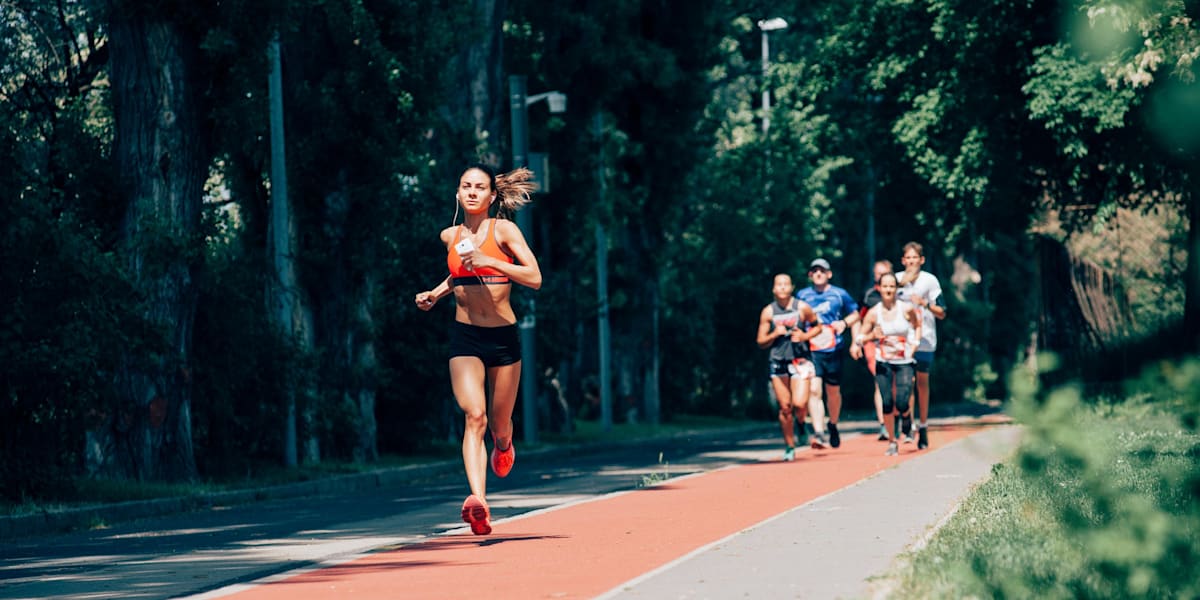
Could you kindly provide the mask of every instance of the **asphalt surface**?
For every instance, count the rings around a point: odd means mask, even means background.
[[[101,529],[10,538],[0,546],[0,598],[165,598],[226,595],[229,589],[293,571],[338,563],[378,550],[416,544],[463,530],[457,513],[467,489],[457,461],[435,467],[377,476],[374,488],[355,480],[318,494],[236,504],[214,504],[200,509],[120,523]],[[928,533],[1016,442],[1016,428],[998,427],[931,450],[926,454],[774,518],[769,526],[753,527],[733,538],[698,549],[671,564],[616,588],[604,597],[860,597],[881,592],[865,582],[884,570],[893,558]],[[518,466],[508,478],[489,480],[489,499],[495,521],[572,504],[672,478],[778,459],[780,444],[776,426],[760,424],[748,428],[581,451],[518,452]],[[770,573],[787,573],[806,560],[822,573],[798,588],[793,574],[773,583]],[[751,578],[746,571],[747,557],[756,570]],[[855,424],[845,422],[842,429],[851,435]],[[863,432],[873,429],[870,423],[858,423]],[[918,510],[898,510],[897,506],[918,506]]]

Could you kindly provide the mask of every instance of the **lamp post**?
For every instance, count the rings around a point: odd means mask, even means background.
[[[522,362],[521,383],[522,411],[524,442],[537,443],[537,394],[539,377],[536,368],[536,326],[535,301],[532,294],[525,293],[526,300],[523,315],[519,324]],[[552,113],[561,113],[566,111],[567,98],[565,94],[555,91],[530,96],[526,96],[526,77],[522,75],[510,75],[509,79],[512,150],[512,169],[524,167],[528,165],[528,106],[542,100],[546,100]],[[516,223],[532,249],[534,239],[532,225],[531,205],[517,211]]]
[[[768,32],[788,28],[788,22],[782,18],[777,17],[764,20],[759,20],[757,24],[761,31],[762,69],[764,80],[762,94],[762,108],[763,112],[762,129],[765,138],[769,128],[770,93],[765,81],[769,67],[769,45]]]

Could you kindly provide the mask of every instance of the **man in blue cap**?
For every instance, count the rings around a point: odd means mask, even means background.
[[[808,341],[817,376],[812,379],[814,397],[810,402],[819,400],[823,385],[829,422],[829,444],[835,448],[840,447],[840,437],[837,427],[841,407],[840,378],[842,361],[843,335],[859,319],[858,306],[850,294],[844,289],[830,283],[833,273],[829,262],[821,257],[810,262],[808,275],[812,285],[798,291],[795,296],[809,305],[817,315],[823,331]]]

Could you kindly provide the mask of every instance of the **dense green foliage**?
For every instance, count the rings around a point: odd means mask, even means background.
[[[54,6],[15,0],[0,15],[0,158],[10,167],[0,174],[0,261],[0,482],[8,499],[44,496],[94,465],[97,434],[125,427],[121,411],[139,404],[117,385],[123,368],[169,351],[182,330],[189,345],[179,372],[191,387],[191,430],[199,478],[246,474],[280,462],[287,400],[296,389],[302,457],[370,461],[378,451],[405,454],[458,435],[444,359],[449,302],[422,314],[410,300],[446,275],[437,233],[455,217],[450,194],[461,167],[473,159],[508,157],[505,75],[527,75],[530,94],[559,89],[571,98],[568,112],[551,115],[543,102],[529,107],[531,149],[550,153],[552,188],[535,199],[530,237],[546,278],[536,302],[539,366],[552,372],[572,410],[586,412],[598,372],[596,243],[607,247],[617,416],[657,409],[665,422],[680,414],[759,418],[768,412],[762,352],[752,344],[756,320],[775,272],[790,272],[801,286],[806,264],[819,255],[834,263],[835,282],[860,297],[875,258],[898,260],[904,242],[918,240],[947,292],[949,318],[940,323],[934,403],[1006,396],[1004,373],[1024,358],[1040,317],[1029,232],[1054,217],[1075,253],[1115,270],[1142,293],[1133,300],[1145,333],[1172,326],[1200,296],[1195,229],[1162,217],[1127,251],[1076,234],[1139,222],[1146,210],[1196,220],[1193,121],[1196,88],[1191,63],[1196,29],[1183,2],[1125,2],[1117,7],[1028,0],[737,3],[719,0],[680,4],[649,0],[461,2],[410,0],[184,3],[87,1]],[[113,156],[116,132],[108,38],[113,19],[130,15],[167,28],[198,66],[188,82],[204,133],[193,141],[210,165],[203,216],[197,230],[171,240],[172,259],[194,270],[195,315],[175,331],[163,331],[149,315],[164,309],[130,271],[127,191]],[[312,322],[310,340],[283,339],[271,312],[271,202],[267,43],[277,31],[282,49],[284,124],[300,298]],[[865,369],[846,363],[846,409],[869,410],[871,393]],[[764,74],[758,19],[774,16],[790,24],[770,34],[770,65]],[[501,73],[491,72],[466,49],[491,34],[503,41],[483,53]],[[1152,257],[1166,253],[1171,268],[1155,270]],[[762,90],[770,91],[770,115],[760,109]]]
[[[923,550],[916,553],[895,576],[894,590],[919,597],[1190,598],[1200,593],[1200,464],[1200,432],[1197,428],[1200,403],[1200,361],[1155,364],[1144,376],[1131,380],[1122,398],[1098,404],[1084,401],[1077,386],[1039,393],[1029,373],[1020,373],[1012,412],[1025,429],[1020,449],[1011,462],[995,465],[992,478],[980,486]]]

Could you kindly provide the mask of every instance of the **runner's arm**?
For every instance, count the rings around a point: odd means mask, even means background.
[[[798,323],[807,323],[811,325],[806,329],[802,329],[798,326],[792,333],[792,341],[796,343],[806,342],[819,335],[821,328],[818,326],[810,326],[814,324],[819,325],[819,319],[815,313],[807,303],[802,303]]]
[[[909,342],[906,356],[910,357],[916,350],[919,346],[922,338],[922,320],[914,307],[911,307],[906,311],[905,315],[910,324],[915,330],[914,341]]]
[[[431,290],[418,293],[415,298],[415,302],[418,308],[422,310],[430,310],[436,302],[450,293],[451,287],[451,277],[449,275]]]
[[[858,332],[855,335],[854,339],[855,343],[860,344],[876,339],[875,330],[875,312],[869,311],[861,324],[858,328]],[[860,333],[865,330],[869,333]]]
[[[932,302],[928,303],[927,307],[936,319],[940,320],[944,319],[946,315],[946,309],[943,295],[939,292]]]
[[[835,321],[831,324],[839,335],[850,329],[852,325],[860,319],[858,311],[858,305],[850,295],[846,291],[839,288],[837,293],[841,298],[842,305],[844,313],[841,319]],[[841,328],[837,326],[838,321],[841,321]]]
[[[761,348],[767,348],[779,337],[787,333],[783,326],[775,327],[774,323],[771,317],[771,310],[769,305],[764,307],[760,314],[760,323],[756,339],[757,345]]]
[[[481,266],[489,267],[506,275],[514,282],[536,290],[542,286],[542,277],[537,260],[517,225],[509,220],[494,220],[497,243],[502,245],[517,262],[512,263],[496,260],[486,256],[485,261]]]

